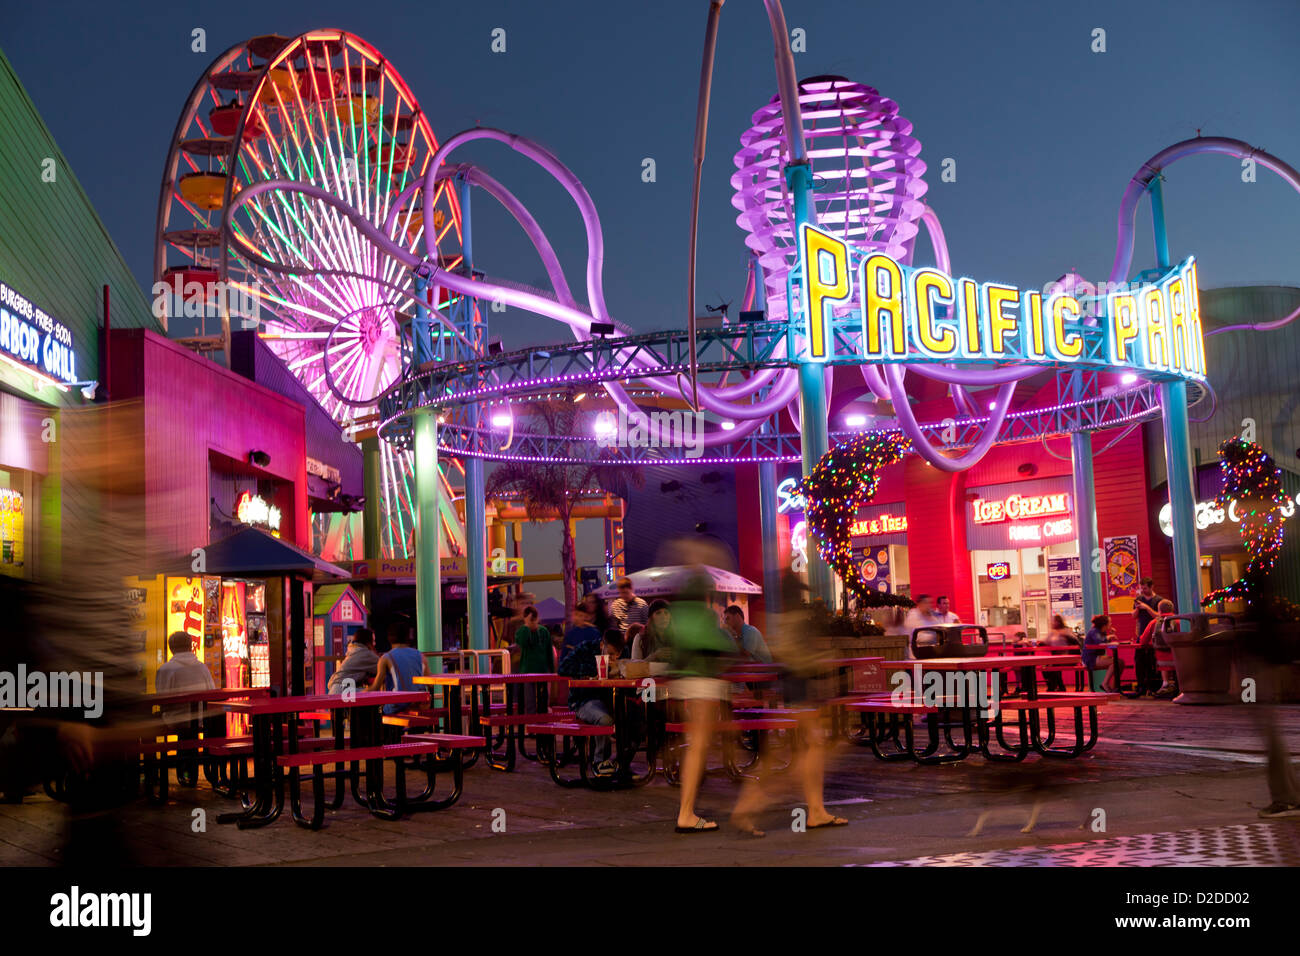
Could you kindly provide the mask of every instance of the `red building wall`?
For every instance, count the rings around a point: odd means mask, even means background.
[[[210,514],[209,473],[212,452],[243,463],[252,449],[266,451],[271,462],[257,473],[292,485],[276,495],[282,514],[282,539],[309,550],[311,545],[307,503],[305,411],[301,405],[227,370],[160,335],[139,328],[112,331],[111,359],[114,400],[140,399],[142,403],[144,446],[142,454],[147,514],[146,529],[151,547],[161,552],[178,554],[208,543]],[[234,502],[217,502],[229,514]]]
[[[953,610],[963,621],[976,619],[969,553],[966,548],[966,530],[964,514],[966,484],[962,473],[949,473],[929,465],[916,455],[908,455],[901,467],[906,490],[907,539],[911,594],[949,595]]]

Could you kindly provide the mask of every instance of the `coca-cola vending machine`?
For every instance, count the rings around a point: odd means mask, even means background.
[[[246,581],[224,580],[221,586],[221,612],[223,675],[222,685],[228,689],[245,689],[251,687],[251,669],[249,663],[249,649],[246,610]],[[247,716],[240,714],[227,714],[227,731],[230,736],[247,734]]]

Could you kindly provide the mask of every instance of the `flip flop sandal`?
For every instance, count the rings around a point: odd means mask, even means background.
[[[696,824],[689,827],[675,826],[675,833],[696,833],[717,831],[719,828],[716,822],[698,818]]]
[[[820,824],[808,825],[805,829],[813,829],[829,827],[847,826],[851,822],[844,818],[834,817],[831,820]]]

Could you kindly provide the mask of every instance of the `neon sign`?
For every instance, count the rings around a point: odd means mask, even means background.
[[[1213,502],[1197,502],[1196,507],[1196,521],[1197,529],[1203,531],[1214,525],[1221,524],[1228,520],[1238,524],[1242,519],[1237,509],[1237,500],[1230,500],[1227,509],[1217,507]],[[1172,514],[1171,504],[1165,503],[1158,514],[1158,523],[1163,533],[1169,537],[1173,537]],[[1289,518],[1293,516],[1300,501],[1300,494],[1286,498],[1280,509],[1283,518]]]
[[[986,574],[990,581],[999,581],[1009,579],[1011,572],[1011,567],[1009,562],[995,562],[986,565]]]
[[[806,509],[806,503],[803,496],[796,494],[794,490],[799,481],[794,478],[788,478],[780,482],[776,490],[778,500],[777,507],[778,513],[801,512]]]
[[[1069,497],[1065,492],[1038,496],[1023,496],[1016,494],[1001,500],[976,499],[972,503],[972,518],[976,524],[988,524],[1041,516],[1066,514],[1070,514]]]
[[[1067,517],[1062,519],[1049,520],[1039,524],[1012,525],[1007,529],[1009,540],[1015,542],[1041,542],[1046,540],[1074,538],[1074,531],[1071,518]]]
[[[241,523],[266,526],[278,535],[281,522],[281,512],[277,507],[270,505],[262,498],[247,491],[243,491],[237,499],[235,513],[237,518]]]
[[[859,520],[853,523],[850,528],[851,537],[868,536],[874,536],[898,533],[903,533],[907,531],[907,519],[905,515],[884,514],[875,518]]]
[[[0,282],[0,358],[53,380],[52,384],[62,388],[77,382],[73,337],[70,330],[5,283]]]
[[[800,231],[800,253],[804,278],[806,361],[826,362],[833,356],[833,309],[852,302],[854,269],[849,268],[851,259],[857,262],[857,304],[861,322],[860,357],[877,362],[958,361],[1012,361],[1050,365],[1082,363],[1096,367],[1118,366],[1203,381],[1206,373],[1195,261],[1190,257],[1155,283],[1107,295],[1107,316],[1097,324],[1085,324],[1080,300],[1061,291],[1049,296],[997,283],[954,278],[936,269],[907,267],[884,253],[859,251],[806,223]]]

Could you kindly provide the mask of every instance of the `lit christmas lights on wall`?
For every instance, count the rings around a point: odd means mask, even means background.
[[[1281,483],[1281,474],[1271,457],[1256,443],[1234,437],[1223,442],[1219,449],[1223,489],[1214,502],[1215,507],[1226,508],[1234,504],[1240,519],[1240,534],[1250,559],[1241,578],[1229,585],[1211,592],[1203,598],[1202,605],[1207,606],[1240,597],[1249,603],[1255,599],[1274,566],[1281,547],[1288,500]]]
[[[805,516],[808,529],[817,540],[818,552],[826,562],[840,577],[847,589],[861,600],[867,599],[869,590],[854,560],[851,541],[853,527],[859,507],[874,496],[878,486],[880,469],[901,460],[911,447],[911,441],[899,431],[865,434],[837,446],[825,454],[811,473],[794,490],[806,500]]]

